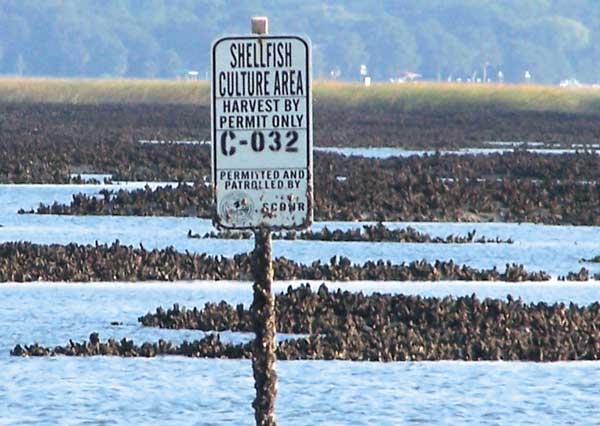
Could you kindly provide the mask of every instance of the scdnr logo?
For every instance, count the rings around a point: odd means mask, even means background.
[[[228,194],[224,197],[219,205],[219,215],[229,223],[238,224],[247,220],[251,217],[253,209],[253,203],[251,197],[247,194],[243,192],[233,192]]]

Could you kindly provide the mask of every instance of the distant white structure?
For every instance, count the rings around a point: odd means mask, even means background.
[[[406,71],[400,77],[396,79],[392,78],[390,80],[391,82],[402,83],[409,82],[413,82],[417,80],[422,78],[422,75],[414,72]]]
[[[363,81],[364,86],[366,87],[370,87],[371,83],[371,78],[368,74],[368,69],[366,64],[361,64],[360,67],[360,74]]]
[[[200,72],[195,70],[179,69],[174,71],[175,79],[177,80],[196,81],[200,79]]]
[[[407,72],[404,73],[404,79],[410,81],[414,81],[422,78],[422,75],[417,73],[407,71]]]
[[[524,74],[524,78],[526,83],[530,83],[532,76],[531,74],[527,69]]]
[[[582,87],[582,85],[577,79],[573,78],[569,79],[562,80],[560,81],[559,86],[564,88],[575,87]]]
[[[498,82],[503,83],[504,81],[504,75],[502,71],[500,69],[497,74]]]
[[[185,79],[189,81],[197,81],[199,76],[199,72],[194,70],[188,70],[185,75]]]

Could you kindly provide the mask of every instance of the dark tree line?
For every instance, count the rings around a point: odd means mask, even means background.
[[[101,77],[173,77],[189,69],[198,70],[202,77],[209,67],[209,52],[212,40],[223,34],[248,33],[250,16],[264,14],[270,17],[271,33],[291,32],[308,34],[313,41],[314,75],[321,78],[336,75],[345,80],[359,79],[359,66],[366,63],[374,80],[385,80],[398,77],[407,71],[416,72],[428,79],[497,78],[500,70],[506,81],[521,82],[527,69],[535,82],[554,83],[566,78],[576,78],[583,82],[600,82],[600,2],[592,0],[383,0],[376,2],[353,0],[346,1],[326,0],[255,0],[251,2],[231,0],[0,0],[0,74]]]

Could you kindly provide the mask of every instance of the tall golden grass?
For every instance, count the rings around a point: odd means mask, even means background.
[[[59,103],[82,104],[124,103],[193,104],[208,105],[210,101],[210,87],[206,82],[165,80],[117,79],[65,79],[43,78],[0,78],[0,102],[25,103]]]
[[[526,85],[468,84],[431,83],[427,82],[399,84],[377,83],[368,88],[355,83],[317,81],[314,85],[314,97],[316,103],[344,106],[360,106],[365,108],[407,110],[458,108],[476,109],[489,108],[516,110],[555,111],[582,113],[600,113],[600,88],[561,88],[552,86]],[[0,103],[59,103],[82,104],[123,103],[180,104],[210,105],[210,85],[204,81],[150,80],[132,79],[69,79],[0,77]]]
[[[364,107],[406,110],[459,108],[472,109],[486,108],[509,110],[555,111],[581,113],[587,112],[592,113],[600,112],[600,88],[585,87],[575,88],[562,88],[553,86],[531,85],[437,83],[427,82],[396,84],[391,83],[375,84],[368,88],[355,84],[329,82],[315,84],[315,97],[324,102],[342,103],[348,105],[360,105]]]

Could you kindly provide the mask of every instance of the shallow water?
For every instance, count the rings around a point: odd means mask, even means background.
[[[456,362],[379,364],[342,362],[300,361],[277,363],[279,384],[276,410],[279,423],[287,425],[308,425],[487,424],[492,425],[597,424],[596,411],[600,401],[597,384],[600,365],[592,363],[525,364],[517,363],[464,363]],[[0,392],[11,395],[1,425],[29,424],[44,425],[126,425],[179,424],[202,425],[253,425],[252,411],[253,385],[250,362],[234,360],[202,360],[178,358],[142,359],[94,359],[43,359],[11,360],[4,366],[7,386],[0,385]]]
[[[316,259],[327,263],[332,256],[347,256],[355,262],[384,259],[398,263],[424,259],[430,261],[451,259],[458,263],[480,268],[491,268],[495,266],[502,272],[507,263],[521,263],[530,271],[544,270],[556,277],[580,270],[583,265],[592,272],[600,272],[600,264],[580,263],[581,258],[590,258],[600,254],[600,227],[553,226],[530,224],[466,223],[425,223],[396,222],[387,224],[394,229],[409,226],[433,236],[464,235],[474,229],[477,237],[513,239],[515,244],[467,244],[373,243],[292,241],[274,241],[274,256],[285,256],[308,264]],[[195,218],[151,217],[22,215],[15,214],[19,208],[31,209],[39,203],[68,202],[74,193],[81,191],[91,194],[97,193],[103,185],[0,185],[0,242],[21,240],[39,243],[62,243],[76,242],[81,244],[110,243],[117,239],[123,244],[138,246],[141,242],[146,249],[163,248],[171,245],[182,251],[199,252],[229,256],[253,249],[252,240],[187,239],[188,229],[202,235],[214,230],[210,221]],[[318,222],[313,227],[313,231],[324,227],[346,229],[360,227],[364,224],[356,222]]]
[[[454,150],[412,150],[401,148],[382,147],[384,148],[374,147],[316,147],[315,150],[318,151],[341,154],[348,156],[358,156],[372,158],[380,158],[420,156],[428,155],[430,156],[438,154],[443,155],[485,155],[501,153],[513,153],[517,148],[520,152],[524,150],[528,152],[542,154],[571,154],[579,152],[586,152],[586,148],[578,149],[563,149],[531,148],[525,149],[513,147],[506,146],[499,148],[465,148]],[[600,154],[600,151],[593,150],[593,152]]]
[[[175,303],[191,308],[195,306],[200,308],[207,302],[218,302],[224,300],[232,304],[242,303],[248,307],[252,300],[252,286],[251,282],[225,281],[189,281],[169,283],[152,282],[136,283],[5,283],[0,285],[0,357],[17,344],[39,342],[48,345],[65,344],[70,337],[78,341],[87,339],[91,331],[98,331],[101,336],[119,338],[130,337],[137,341],[167,339],[177,341],[202,338],[205,333],[198,331],[165,330],[141,327],[137,321],[138,317],[152,311],[159,306],[170,307]],[[414,294],[426,297],[469,296],[474,293],[481,298],[505,298],[509,294],[528,303],[546,302],[567,304],[571,301],[580,305],[587,305],[600,300],[600,285],[596,282],[563,284],[555,281],[548,283],[462,283],[442,281],[438,282],[325,282],[331,290],[340,289],[349,291]],[[307,281],[277,281],[272,288],[275,293],[284,292],[289,285],[296,286]],[[246,341],[248,336],[244,333],[225,333],[223,337],[237,341]],[[315,291],[323,281],[311,281],[311,285]],[[123,324],[116,326],[110,324],[115,321]]]
[[[13,345],[37,342],[46,345],[65,344],[69,338],[84,341],[93,330],[99,332],[102,339],[129,337],[138,342],[162,338],[177,341],[200,338],[205,334],[198,331],[152,329],[139,326],[136,318],[161,305],[166,307],[176,303],[190,307],[223,300],[249,305],[251,298],[250,282],[182,282],[178,283],[70,283],[0,284],[0,425],[209,424],[253,424],[252,400],[254,393],[250,361],[189,359],[177,357],[161,357],[154,359],[87,358],[20,359],[8,357]],[[280,424],[368,425],[423,424],[597,424],[597,408],[600,403],[600,363],[584,362],[543,364],[490,362],[443,362],[371,363],[298,361],[277,363],[279,382],[277,413]],[[410,226],[443,238],[450,233],[463,235],[475,228],[478,236],[512,238],[516,244],[394,244],[305,242],[274,241],[274,253],[306,262],[343,254],[357,262],[380,258],[396,261],[448,259],[478,267],[504,266],[507,262],[524,263],[528,269],[544,269],[556,275],[580,269],[579,259],[600,254],[600,232],[598,228],[544,226],[527,224],[391,223],[392,227]],[[38,203],[67,202],[75,192],[95,193],[102,187],[117,188],[111,185],[0,185],[0,241],[26,240],[42,243],[111,242],[118,238],[122,243],[157,248],[172,245],[182,250],[230,255],[252,249],[252,241],[191,240],[186,237],[188,228],[201,234],[213,230],[209,221],[189,218],[88,217],[16,215],[18,208],[34,208]],[[339,287],[353,291],[417,294],[438,297],[476,294],[480,297],[506,298],[507,293],[533,304],[539,301],[587,304],[600,300],[600,282],[560,283],[555,280],[548,283],[401,282],[369,282],[327,283],[330,288]],[[317,223],[313,229],[361,227],[362,223]],[[249,341],[251,333],[220,333],[225,341]],[[299,282],[276,282],[274,287],[277,292]],[[124,184],[124,188],[138,187],[145,184]],[[113,320],[123,324],[112,327]]]
[[[312,361],[278,362],[279,387],[276,411],[279,424],[302,425],[486,424],[494,425],[597,424],[596,410],[600,402],[597,383],[600,365],[592,363],[523,364],[517,363],[402,363],[386,364]],[[43,359],[11,360],[5,366],[7,386],[0,390],[11,396],[0,424],[72,425],[135,424],[254,425],[252,412],[253,384],[250,361],[170,358],[143,360],[94,358],[90,359]]]
[[[233,303],[249,303],[251,296],[251,283],[227,282],[218,283],[194,282],[188,283],[3,284],[0,288],[0,404],[2,411],[1,425],[191,424],[198,425],[253,424],[252,400],[254,393],[250,361],[189,359],[177,357],[161,357],[153,359],[124,359],[107,357],[22,359],[8,357],[8,351],[17,343],[65,344],[68,338],[83,340],[93,331],[98,331],[102,338],[128,336],[137,341],[162,338],[177,340],[202,337],[202,332],[140,328],[135,319],[159,305],[167,306],[177,301],[188,306],[225,299]],[[300,425],[313,424],[337,425],[454,424],[534,425],[543,424],[595,424],[600,395],[597,383],[600,373],[600,363],[580,362],[543,364],[512,362],[419,362],[391,363],[295,361],[277,363],[279,382],[277,413],[280,424]],[[462,295],[476,289],[480,297],[517,293],[528,301],[553,301],[574,296],[581,304],[600,299],[600,286],[586,284],[562,285],[541,285],[481,284],[463,288],[455,283],[412,284],[392,283],[338,283],[346,288],[370,291],[399,291],[429,295],[433,293]],[[230,332],[224,339],[244,340],[249,337]],[[276,283],[276,290],[284,289],[289,283]],[[110,321],[123,321],[123,326],[111,326]]]

